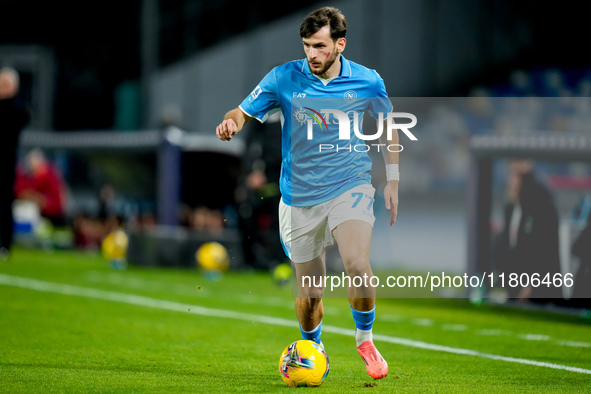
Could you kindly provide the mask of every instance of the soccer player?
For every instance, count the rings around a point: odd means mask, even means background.
[[[254,118],[263,123],[274,110],[280,109],[282,117],[282,168],[280,182],[282,197],[279,208],[281,238],[285,251],[294,264],[299,287],[295,307],[303,338],[320,343],[323,309],[322,298],[325,288],[321,286],[303,285],[303,277],[322,277],[326,274],[324,249],[336,240],[348,277],[372,277],[369,260],[370,241],[374,222],[373,205],[375,191],[370,182],[371,161],[362,140],[355,134],[348,140],[339,139],[339,127],[335,119],[326,120],[319,112],[307,107],[300,107],[294,112],[292,98],[326,98],[344,103],[343,112],[367,110],[378,120],[378,113],[386,113],[392,110],[383,81],[376,72],[346,59],[342,54],[346,45],[347,22],[344,16],[337,8],[325,7],[310,13],[302,22],[300,31],[306,59],[293,61],[274,68],[238,107],[228,112],[215,131],[220,140],[228,141]],[[367,285],[347,289],[356,329],[355,336],[358,351],[365,363],[368,374],[375,379],[385,378],[389,366],[373,344],[372,327],[375,317],[375,288]],[[384,193],[386,208],[391,211],[390,226],[396,221],[398,201],[398,152],[383,148],[388,180]],[[398,136],[396,130],[388,138],[384,132],[380,137],[380,145],[398,144]],[[312,122],[306,120],[315,116],[319,126],[323,124],[327,129],[314,133],[313,140],[309,139]],[[325,148],[331,146],[340,148],[321,150],[319,141]],[[383,98],[376,101],[361,98]]]

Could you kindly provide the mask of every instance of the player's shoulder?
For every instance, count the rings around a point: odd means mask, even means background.
[[[304,59],[299,59],[297,60],[289,61],[283,64],[274,67],[272,71],[279,75],[284,74],[286,74],[294,72],[303,72],[304,66]]]
[[[350,68],[350,72],[353,77],[367,78],[371,78],[376,80],[380,80],[382,79],[378,72],[374,69],[369,68],[363,65],[353,61],[347,59],[347,62]]]

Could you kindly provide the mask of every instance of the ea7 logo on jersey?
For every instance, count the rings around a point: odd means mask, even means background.
[[[302,98],[306,97],[306,93],[301,93],[293,92],[293,97],[296,98]]]
[[[259,86],[256,87],[251,94],[251,96],[249,99],[250,102],[254,101],[260,94],[261,92],[262,94],[262,89],[259,84]]]

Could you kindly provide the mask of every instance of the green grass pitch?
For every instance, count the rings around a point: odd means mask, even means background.
[[[484,305],[478,307],[459,300],[415,299],[381,299],[377,301],[376,344],[389,363],[391,373],[384,379],[376,382],[368,376],[354,345],[352,321],[347,299],[326,299],[323,340],[332,368],[323,385],[316,389],[288,388],[281,379],[278,370],[279,355],[288,344],[300,337],[289,289],[277,287],[267,273],[231,272],[218,281],[209,281],[197,271],[130,267],[126,271],[113,270],[99,257],[82,253],[33,251],[16,249],[10,261],[0,263],[0,392],[15,393],[58,392],[140,393],[145,392],[290,392],[294,390],[314,390],[318,392],[591,392],[591,325],[589,319],[539,312],[515,310]]]

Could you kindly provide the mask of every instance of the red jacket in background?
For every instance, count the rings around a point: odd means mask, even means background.
[[[47,163],[34,174],[28,173],[22,166],[18,166],[16,172],[16,178],[14,188],[15,197],[34,201],[38,203],[41,215],[47,217],[58,218],[64,215],[65,198],[64,183],[60,174],[53,166]]]

